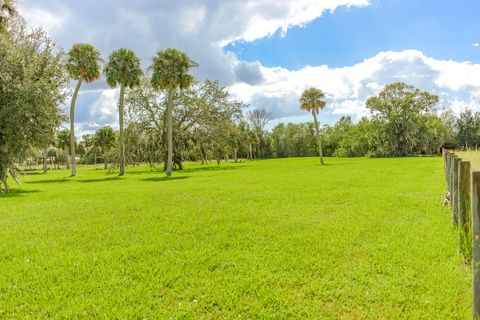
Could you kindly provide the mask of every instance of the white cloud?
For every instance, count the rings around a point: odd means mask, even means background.
[[[101,50],[105,59],[112,50],[122,47],[129,47],[136,51],[146,68],[156,51],[168,47],[176,47],[188,53],[201,66],[193,71],[200,80],[208,78],[218,80],[240,98],[254,106],[266,107],[277,117],[277,121],[302,120],[308,119],[308,115],[298,109],[298,98],[302,91],[311,86],[319,87],[326,92],[329,104],[323,115],[350,115],[357,117],[367,114],[364,105],[367,98],[377,94],[386,84],[397,81],[403,81],[441,95],[441,107],[450,107],[457,112],[466,106],[476,108],[480,101],[480,65],[470,63],[434,59],[414,50],[395,52],[382,52],[355,65],[336,68],[325,66],[306,66],[300,70],[292,71],[280,67],[268,68],[257,62],[240,61],[234,54],[223,49],[225,44],[237,41],[252,41],[273,35],[278,32],[284,34],[293,26],[303,26],[326,13],[335,11],[340,7],[363,7],[371,4],[369,0],[187,0],[173,2],[169,0],[148,1],[144,0],[122,2],[121,7],[116,0],[87,0],[79,1],[45,0],[22,0],[21,12],[30,25],[42,25],[67,51],[75,42],[90,42]],[[119,92],[107,89],[103,79],[82,87],[83,94],[78,99],[79,133],[105,124],[114,125],[117,121],[116,100]]]
[[[54,12],[45,10],[41,8],[31,8],[25,11],[22,6],[20,9],[22,14],[26,21],[28,21],[28,26],[31,28],[36,28],[40,27],[51,34],[53,34],[57,31],[60,30],[67,20],[68,18],[68,13],[62,10]]]
[[[251,41],[270,36],[279,31],[283,34],[290,28],[296,26],[303,26],[327,12],[331,12],[340,7],[363,7],[369,5],[369,0],[191,0],[174,1],[166,0],[156,0],[122,1],[121,6],[117,0],[90,0],[76,1],[54,0],[21,0],[20,12],[30,26],[43,26],[59,44],[67,50],[76,42],[90,42],[101,51],[105,59],[111,51],[121,47],[128,47],[134,50],[142,60],[145,68],[151,63],[151,58],[157,50],[169,47],[176,47],[188,53],[201,66],[192,72],[201,80],[208,78],[218,80],[224,85],[243,83],[254,85],[262,83],[269,74],[278,77],[280,73],[263,68],[260,63],[240,61],[233,53],[224,51],[223,46],[234,41]],[[112,111],[105,106],[115,102],[102,91],[108,89],[104,79],[81,87],[85,95],[77,100],[80,124],[79,135],[84,127],[89,130],[99,124],[109,124],[114,120]],[[294,110],[282,111],[286,116]]]
[[[438,60],[425,56],[422,52],[411,50],[397,52],[382,52],[373,57],[355,65],[341,68],[330,68],[326,66],[306,67],[296,71],[291,71],[281,68],[261,68],[265,82],[259,85],[235,84],[230,87],[230,91],[239,98],[249,103],[254,107],[264,107],[271,111],[276,117],[295,116],[306,113],[298,108],[298,98],[303,90],[311,86],[317,87],[323,90],[328,98],[328,106],[326,112],[336,115],[352,115],[358,118],[367,114],[365,103],[368,98],[379,93],[385,85],[394,82],[402,81],[433,93],[439,94],[441,99],[440,108],[451,107],[456,113],[467,107],[480,110],[480,65],[467,62],[461,62]]]
[[[292,26],[303,26],[317,18],[327,11],[333,12],[337,8],[343,6],[349,7],[354,6],[360,7],[369,5],[371,0],[326,0],[322,1],[308,0],[265,0],[261,1],[253,0],[243,2],[245,17],[245,24],[237,33],[228,36],[220,42],[222,46],[237,40],[243,40],[249,42],[258,39],[271,36],[279,30],[284,35]]]
[[[480,47],[480,43],[473,43],[472,46],[475,47]]]

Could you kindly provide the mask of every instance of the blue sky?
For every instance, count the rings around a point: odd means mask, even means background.
[[[283,37],[279,31],[274,36],[257,40],[253,42],[238,41],[227,46],[225,50],[235,53],[240,59],[248,61],[259,61],[265,66],[271,67],[280,66],[293,70],[299,69],[307,65],[326,64],[331,67],[339,67],[355,64],[382,51],[400,51],[408,49],[416,49],[435,59],[480,62],[480,48],[471,45],[480,42],[480,0],[373,0],[371,5],[367,7],[338,8],[332,13],[326,13],[304,27],[293,27]]]
[[[136,51],[146,69],[157,50],[173,47],[183,50],[200,65],[192,71],[199,81],[206,79],[217,80],[236,98],[255,108],[265,108],[275,118],[270,127],[280,122],[311,121],[311,115],[299,109],[298,98],[305,89],[312,86],[322,89],[327,95],[327,108],[320,113],[321,124],[331,124],[343,116],[351,116],[354,121],[369,115],[364,102],[370,97],[377,94],[389,83],[402,81],[441,96],[438,111],[449,110],[456,114],[467,108],[480,112],[480,46],[472,45],[480,42],[480,0],[216,0],[138,0],[134,1],[122,0],[20,0],[20,11],[29,26],[44,28],[65,51],[78,42],[89,42],[100,50],[104,59],[114,50],[124,46]],[[80,134],[92,131],[104,125],[118,126],[118,89],[109,89],[103,78],[91,84],[83,85],[77,102],[76,131]]]

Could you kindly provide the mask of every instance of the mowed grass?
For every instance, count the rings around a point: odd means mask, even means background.
[[[316,158],[284,159],[223,164],[219,167],[193,164],[169,178],[148,168],[129,168],[126,177],[107,175],[104,170],[80,169],[78,177],[68,179],[68,171],[55,171],[23,178],[24,186],[12,194],[0,196],[0,318],[132,319],[467,319],[471,313],[471,271],[458,254],[457,235],[452,225],[450,209],[441,205],[445,188],[442,159],[438,157],[395,159],[326,159],[327,165],[322,167]]]

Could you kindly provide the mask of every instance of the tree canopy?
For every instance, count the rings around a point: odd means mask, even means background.
[[[40,31],[28,32],[21,30],[8,35],[0,33],[0,180],[8,190],[7,177],[9,172],[14,175],[15,163],[22,160],[32,148],[47,147],[55,135],[55,132],[65,118],[59,106],[64,101],[68,79],[65,69],[62,51],[57,48],[52,40],[44,33]]]

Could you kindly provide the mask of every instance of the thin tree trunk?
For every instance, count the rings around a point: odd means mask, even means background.
[[[315,126],[316,136],[317,141],[319,150],[320,162],[321,165],[325,165],[324,164],[321,139],[319,129],[319,124],[317,118],[317,116],[315,112],[312,112],[314,119]]]
[[[76,168],[75,157],[76,159],[75,150],[75,130],[74,125],[75,107],[76,101],[82,82],[82,77],[80,77],[77,83],[72,99],[70,111],[70,138],[71,170],[71,176],[76,176]]]
[[[43,158],[43,171],[44,173],[48,171],[48,167],[47,158],[45,155]]]
[[[97,158],[97,156],[95,152],[94,154],[94,170],[96,170]]]
[[[5,187],[5,193],[9,193],[9,186],[7,180],[7,178],[6,178],[2,180]]]
[[[234,151],[234,160],[236,164],[238,161],[237,152],[237,148],[235,148]]]
[[[249,156],[250,160],[253,160],[253,156],[252,145],[250,142],[249,147]]]
[[[119,175],[121,176],[125,174],[125,152],[124,131],[124,99],[125,85],[121,84],[120,94],[119,113],[120,136],[120,166]]]
[[[165,172],[167,176],[171,176],[172,172],[173,149],[173,92],[173,85],[171,82],[168,89],[168,100],[166,113],[167,131],[167,161],[166,168]]]

